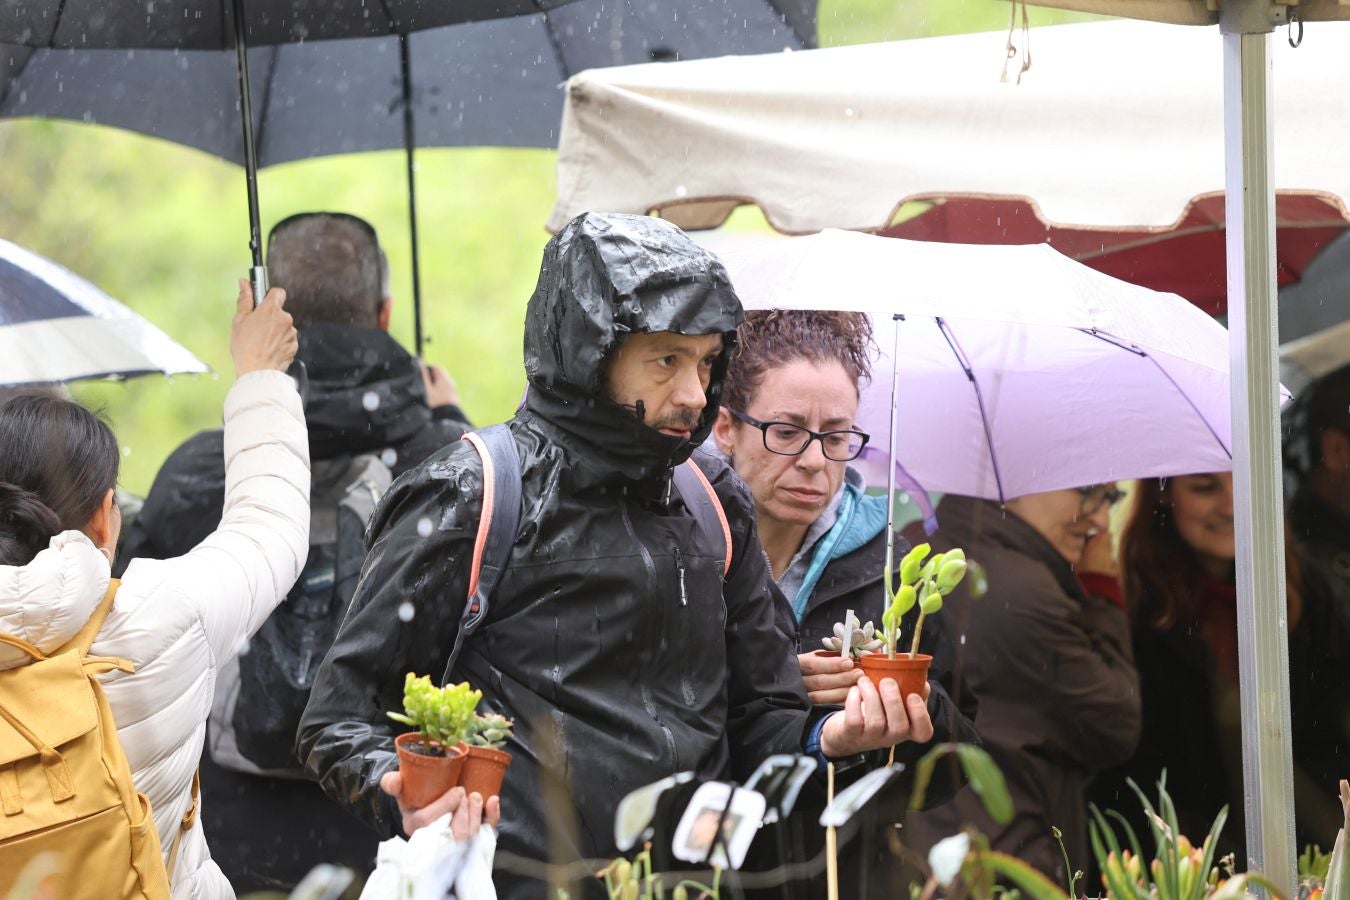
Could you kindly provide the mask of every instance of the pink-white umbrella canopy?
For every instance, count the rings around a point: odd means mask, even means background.
[[[1103,275],[1043,245],[999,246],[926,243],[829,230],[816,235],[770,242],[728,253],[725,261],[736,289],[747,309],[829,309],[871,313],[881,354],[860,402],[858,426],[872,435],[873,459],[885,457],[889,442],[893,366],[899,365],[897,460],[926,490],[998,499],[1117,480],[1232,469],[1227,331],[1180,296],[1153,291]]]

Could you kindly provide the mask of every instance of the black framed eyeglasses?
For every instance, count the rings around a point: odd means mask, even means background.
[[[773,453],[786,456],[796,456],[806,451],[813,440],[819,440],[825,457],[834,461],[850,461],[857,457],[871,438],[868,434],[855,430],[841,430],[825,432],[817,432],[792,423],[780,421],[761,421],[738,411],[728,409],[729,413],[736,419],[761,431],[765,448]]]
[[[1080,514],[1085,517],[1094,515],[1105,506],[1113,507],[1126,497],[1126,492],[1120,489],[1113,483],[1102,484],[1078,488],[1077,490],[1080,496]]]

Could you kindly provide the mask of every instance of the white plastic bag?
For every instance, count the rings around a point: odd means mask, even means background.
[[[497,900],[491,874],[496,842],[496,830],[484,824],[473,838],[461,841],[455,838],[450,827],[451,814],[446,814],[429,825],[416,831],[410,839],[394,838],[379,844],[376,869],[367,880],[360,900],[444,900],[448,895],[465,900]]]

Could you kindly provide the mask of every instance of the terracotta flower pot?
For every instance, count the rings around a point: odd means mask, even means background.
[[[926,681],[932,657],[926,654],[919,654],[912,659],[907,653],[898,653],[894,659],[889,659],[885,652],[863,655],[859,662],[866,677],[880,690],[880,684],[883,679],[890,678],[895,680],[903,697],[913,694],[922,695],[923,686]]]
[[[395,740],[400,772],[403,780],[402,797],[405,804],[416,807],[426,806],[457,784],[466,758],[466,749],[463,744],[447,747],[433,742],[432,746],[442,752],[434,755],[412,749],[409,745],[424,746],[423,738],[419,732],[409,732],[398,736]]]
[[[485,803],[491,797],[499,793],[507,769],[512,759],[511,755],[505,751],[476,746],[467,746],[467,755],[459,779],[459,785],[464,788],[466,795],[476,792],[481,795]]]

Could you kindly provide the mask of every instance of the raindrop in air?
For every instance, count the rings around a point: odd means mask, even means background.
[[[433,530],[433,524],[430,518],[426,517],[421,517],[417,524],[417,528],[418,534],[422,537],[429,537]]]
[[[250,651],[251,647],[249,640],[245,638],[240,641],[236,647],[236,655],[241,656],[247,655]]]
[[[684,185],[677,185],[675,188],[675,197],[682,198],[686,196],[688,192],[687,189]]]
[[[379,408],[380,404],[380,399],[377,393],[373,391],[367,391],[362,398],[362,405],[366,411],[372,412]]]
[[[386,466],[391,468],[396,464],[398,457],[397,452],[392,448],[386,448],[381,454],[381,460]]]
[[[415,610],[413,604],[409,601],[404,601],[398,608],[397,612],[399,619],[403,622],[411,622],[415,615]]]

